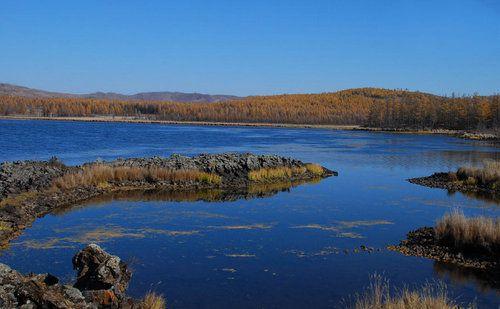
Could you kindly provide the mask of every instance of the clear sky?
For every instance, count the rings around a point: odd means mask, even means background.
[[[491,94],[500,92],[500,0],[293,0],[105,1],[42,1],[0,0],[0,81],[48,90],[81,93],[101,90],[128,93],[143,91],[190,91],[241,95],[333,91],[341,89],[367,86],[419,90],[438,94],[471,93]]]

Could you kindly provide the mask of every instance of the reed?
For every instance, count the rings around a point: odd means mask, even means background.
[[[455,178],[451,178],[464,182],[469,185],[478,185],[486,187],[495,190],[500,190],[500,161],[490,161],[483,163],[483,167],[461,167],[457,170]]]
[[[100,164],[94,164],[89,166],[85,166],[81,171],[75,173],[67,174],[54,180],[53,185],[53,189],[65,190],[79,187],[96,186],[101,187],[106,186],[113,182],[121,183],[126,182],[155,182],[164,181],[187,182],[192,181],[217,185],[221,183],[221,177],[215,174],[206,173],[198,170],[177,170],[149,167],[151,168],[129,167],[122,166],[116,167]]]
[[[377,274],[371,277],[371,282],[364,294],[357,296],[353,307],[356,309],[455,309],[462,308],[449,298],[445,285],[441,283],[435,285],[427,284],[418,290],[410,290],[405,287],[391,296],[391,288],[388,281]]]
[[[500,252],[500,220],[497,218],[492,218],[481,216],[469,218],[465,217],[462,212],[456,210],[443,216],[437,223],[435,228],[436,238],[442,243],[463,251],[474,251],[478,253],[485,252]]]
[[[315,175],[319,176],[323,174],[324,172],[324,171],[323,167],[317,164],[309,163],[310,164],[306,164],[305,166],[308,172],[309,172]]]
[[[166,307],[166,301],[164,297],[153,292],[148,292],[145,296],[141,301],[139,305],[139,309],[165,309]]]
[[[294,177],[303,175],[309,173],[314,175],[319,176],[323,174],[323,168],[316,164],[306,164],[305,166],[295,167],[285,167],[267,168],[263,168],[256,170],[250,171],[248,174],[248,179],[253,182],[261,182],[282,181],[286,181],[290,180]]]

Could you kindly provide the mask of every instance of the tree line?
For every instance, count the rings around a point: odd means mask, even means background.
[[[500,95],[483,96],[446,97],[417,92],[371,88],[362,88],[341,91],[333,93],[276,95],[270,96],[253,96],[238,100],[213,103],[190,103],[143,101],[127,101],[75,98],[32,98],[12,96],[0,96],[0,115],[17,115],[55,117],[77,117],[114,116],[137,117],[155,120],[265,123],[309,124],[354,125],[388,128],[421,129],[498,129],[500,122]]]

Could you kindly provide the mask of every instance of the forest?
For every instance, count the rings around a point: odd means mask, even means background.
[[[73,98],[30,98],[15,96],[0,96],[0,115],[6,116],[13,115],[58,117],[124,116],[155,120],[260,123],[351,125],[360,125],[370,127],[401,129],[420,129],[497,130],[500,126],[500,95],[480,96],[447,97],[418,92],[372,88],[362,88],[339,91],[332,93],[310,94],[289,94],[266,96],[251,96],[244,99],[212,103],[191,103],[140,101],[127,101]]]

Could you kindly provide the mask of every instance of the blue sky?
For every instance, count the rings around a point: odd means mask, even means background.
[[[49,90],[80,93],[100,90],[128,93],[163,90],[231,94],[241,95],[333,91],[341,89],[369,86],[391,88],[405,88],[441,94],[470,93],[492,94],[500,92],[500,1],[494,0],[411,0],[350,0],[303,0],[140,1],[40,1],[2,0],[0,7],[0,81]]]

